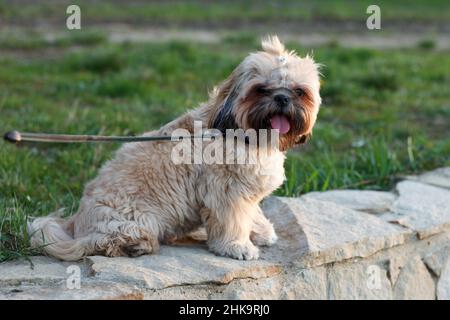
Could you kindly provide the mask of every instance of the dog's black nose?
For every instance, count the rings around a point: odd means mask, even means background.
[[[290,102],[290,97],[286,95],[282,94],[278,94],[274,96],[274,100],[277,104],[279,107],[283,107],[287,106]]]

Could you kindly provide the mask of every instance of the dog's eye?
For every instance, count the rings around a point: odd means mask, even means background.
[[[302,97],[305,93],[305,91],[304,90],[300,88],[297,88],[294,90],[297,95],[297,96]]]
[[[298,96],[300,97],[304,95],[305,94],[304,90],[300,88],[297,88],[294,90],[297,95]]]
[[[258,94],[264,95],[268,95],[269,94],[269,90],[266,88],[262,86],[258,87],[257,90]]]

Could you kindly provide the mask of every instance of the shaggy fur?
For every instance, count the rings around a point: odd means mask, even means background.
[[[177,142],[145,142],[124,144],[116,153],[115,157],[104,165],[95,179],[86,185],[78,213],[65,220],[55,215],[36,219],[29,224],[33,246],[43,246],[47,254],[63,260],[77,260],[87,255],[126,256],[136,256],[158,252],[159,243],[165,243],[181,237],[203,225],[207,232],[209,249],[217,254],[238,259],[258,259],[258,246],[273,244],[277,238],[272,225],[263,214],[258,203],[282,184],[285,178],[283,165],[285,157],[284,151],[305,140],[311,133],[320,106],[318,67],[310,56],[300,58],[293,52],[287,52],[277,37],[270,37],[262,41],[263,51],[249,54],[222,84],[213,90],[208,101],[158,130],[144,135],[170,135],[175,129],[182,128],[193,133],[194,121],[202,121],[205,128],[213,128],[223,131],[227,129],[269,129],[271,116],[281,115],[289,119],[290,131],[279,136],[279,147],[272,148],[267,152],[260,152],[264,147],[240,143],[236,146],[258,156],[256,164],[174,164],[171,160],[172,149]],[[281,106],[275,97],[280,94],[286,97],[287,104]]]

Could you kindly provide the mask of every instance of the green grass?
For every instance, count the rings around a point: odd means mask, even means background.
[[[450,64],[449,53],[420,49],[381,51],[362,49],[348,49],[332,46],[314,49],[316,61],[323,63],[323,104],[312,140],[299,150],[290,152],[286,165],[288,180],[276,194],[287,196],[295,196],[309,191],[345,188],[389,189],[399,175],[427,170],[440,166],[450,165],[450,129],[448,125],[450,117],[450,93],[448,89]],[[256,50],[238,39],[230,38],[223,44],[199,45],[179,42],[155,44],[110,44],[104,41],[75,42],[58,47],[58,54],[48,55],[43,47],[36,48],[33,57],[12,58],[0,57],[0,128],[2,132],[15,128],[25,131],[123,135],[140,133],[160,126],[206,99],[208,91],[219,81],[225,78],[247,52]],[[0,141],[0,261],[36,253],[29,246],[25,223],[28,216],[45,215],[64,206],[68,215],[75,211],[85,183],[94,176],[101,165],[119,145],[112,144],[54,145],[37,144],[26,147],[17,147]],[[300,54],[306,54],[307,49],[291,44]],[[245,36],[254,44],[250,35]]]
[[[179,25],[185,24],[206,25],[232,25],[238,22],[247,23],[278,22],[322,20],[344,20],[349,19],[363,21],[367,18],[366,10],[369,5],[374,4],[372,0],[334,0],[308,1],[286,0],[282,1],[262,0],[240,1],[236,0],[228,1],[206,1],[202,0],[182,1],[147,1],[143,0],[121,1],[100,1],[80,0],[75,2],[80,6],[84,22],[125,21],[131,23],[143,23]],[[450,6],[448,1],[444,0],[412,1],[402,0],[396,1],[380,0],[375,3],[380,6],[384,21],[394,20],[427,21],[447,21],[450,17]],[[66,17],[65,11],[68,5],[75,3],[69,0],[29,2],[25,5],[16,1],[10,0],[0,4],[0,18],[7,22],[23,22],[28,23],[39,20],[45,20],[49,22],[63,22]]]
[[[65,48],[73,46],[92,46],[104,43],[107,39],[105,34],[96,30],[92,31],[88,30],[78,31],[67,31],[59,35],[53,39],[45,39],[42,34],[28,30],[25,32],[17,32],[12,34],[9,32],[0,32],[0,47],[5,50],[11,49],[12,50],[31,50],[45,48]]]
[[[436,44],[434,40],[432,39],[424,39],[420,41],[419,41],[417,45],[419,49],[420,48],[426,50],[430,50],[435,48],[436,46]]]
[[[24,257],[26,258],[32,255],[38,254],[40,252],[39,248],[31,248],[29,244],[30,235],[28,234],[26,226],[28,217],[29,216],[23,206],[13,199],[9,199],[12,201],[4,201],[0,202],[0,231],[1,229],[0,238],[0,262]]]

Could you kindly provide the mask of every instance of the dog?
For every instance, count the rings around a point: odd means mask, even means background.
[[[86,185],[77,213],[67,218],[62,218],[55,214],[35,219],[29,223],[32,246],[43,248],[45,254],[67,261],[76,261],[88,255],[123,256],[138,256],[157,252],[161,243],[169,243],[184,236],[202,226],[206,228],[208,249],[218,255],[247,260],[259,258],[259,246],[270,246],[276,242],[277,237],[273,226],[260,209],[259,203],[285,181],[284,164],[286,150],[304,142],[311,135],[321,103],[319,66],[310,56],[300,57],[293,51],[287,51],[276,35],[262,39],[262,50],[250,54],[232,71],[231,75],[210,93],[209,100],[159,129],[143,135],[169,135],[179,128],[193,133],[195,122],[200,120],[204,129],[214,129],[223,132],[231,129],[258,130],[269,129],[278,133],[276,147],[268,146],[269,152],[260,152],[264,147],[259,143],[252,147],[242,142],[241,147],[258,156],[254,164],[174,164],[171,160],[174,141],[164,141],[126,143],[116,153],[114,158],[102,166],[97,177]]]

